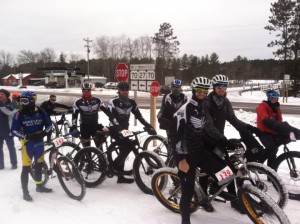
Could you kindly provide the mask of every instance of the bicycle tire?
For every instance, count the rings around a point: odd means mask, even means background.
[[[162,160],[155,152],[149,151],[144,151],[137,155],[137,156],[134,161],[133,166],[133,175],[136,183],[141,190],[142,191],[147,194],[153,195],[152,189],[151,186],[151,180],[153,175],[155,171],[156,170],[165,166],[164,162]]]
[[[296,151],[290,151],[284,153],[277,157],[274,166],[274,168],[277,173],[282,179],[287,189],[288,193],[290,199],[295,200],[300,200],[300,152]],[[294,166],[291,170],[290,165]]]
[[[249,184],[245,184],[239,189],[238,194],[239,199],[246,212],[247,216],[250,218],[253,223],[258,224],[278,224],[276,223],[285,224],[291,224],[288,218],[282,209],[278,205],[270,196],[259,190],[256,187]]]
[[[43,185],[46,185],[49,180],[49,174],[48,169],[49,171],[47,163],[44,160],[42,168],[42,180],[41,180]],[[33,162],[30,168],[30,174],[33,179],[36,180],[35,175],[35,162]]]
[[[51,131],[52,131],[51,135],[51,139],[53,139],[59,137],[59,132],[57,124],[53,121],[51,121]]]
[[[180,213],[180,209],[181,189],[180,180],[177,174],[178,172],[177,168],[164,167],[159,169],[154,173],[151,183],[151,185],[153,193],[160,203],[165,207],[173,212],[178,213]],[[193,193],[193,197],[190,205],[190,209],[191,213],[196,211],[198,207],[199,199],[200,198],[198,194],[197,194],[195,190]]]
[[[76,154],[74,158],[74,162],[77,166],[84,179],[84,180],[86,187],[94,187],[102,183],[106,178],[106,171],[108,167],[108,162],[105,156],[102,151],[101,152],[98,148],[92,147],[84,147]]]
[[[251,178],[249,179],[254,180],[255,187],[256,186],[259,190],[263,191],[269,195],[279,206],[279,207],[284,208],[286,205],[288,201],[288,196],[286,188],[284,184],[281,179],[274,170],[263,164],[254,162],[248,162],[250,163],[246,163],[247,168],[249,172],[248,174]],[[243,171],[243,167],[241,167],[242,172]]]
[[[86,193],[86,189],[85,182],[82,176],[74,162],[70,159],[66,157],[62,156],[57,158],[54,171],[55,170],[56,171],[58,179],[62,187],[69,197],[76,200],[80,200],[79,201],[83,199]]]
[[[116,175],[124,175],[129,176],[133,174],[133,163],[134,159],[137,155],[137,153],[133,151],[131,151],[127,158],[126,158],[124,167],[124,171],[122,172],[114,170],[113,170]],[[118,145],[114,143],[112,143],[108,148],[106,152],[108,163],[108,164],[113,165],[115,159],[119,154],[119,150],[120,150]]]
[[[160,156],[161,156],[165,164],[167,164],[169,157],[170,159],[171,153],[170,151],[169,153],[169,148],[168,144],[167,139],[162,136],[158,135],[152,135],[154,136],[150,136],[144,141],[143,148],[144,151],[148,150],[149,151],[153,151],[159,155]]]
[[[73,142],[67,141],[65,142],[63,142],[61,146],[58,149],[59,153],[72,159],[74,158],[73,154],[70,154],[70,151],[71,153],[74,149],[76,150],[76,154],[75,155],[82,149],[79,145]]]

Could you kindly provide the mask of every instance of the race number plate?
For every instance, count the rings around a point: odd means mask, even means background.
[[[64,141],[64,137],[59,137],[55,139],[54,138],[53,142],[56,148],[57,147],[58,147],[62,145]]]
[[[217,176],[218,181],[223,181],[232,176],[233,174],[233,173],[229,166],[227,166],[215,174],[216,178]]]
[[[132,132],[128,130],[125,130],[125,129],[121,131],[122,136],[125,137],[129,137],[133,136],[133,132]]]

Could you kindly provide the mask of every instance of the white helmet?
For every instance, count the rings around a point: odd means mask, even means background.
[[[217,74],[219,75],[215,75],[212,79],[212,84],[215,85],[219,85],[217,84],[222,85],[228,85],[229,80],[228,77],[222,74]]]
[[[211,86],[211,80],[205,77],[201,76],[200,77],[196,77],[191,83],[191,85],[193,89],[196,88],[202,88],[209,89]]]

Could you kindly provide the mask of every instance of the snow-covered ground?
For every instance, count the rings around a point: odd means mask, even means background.
[[[18,164],[19,168],[15,170],[10,169],[9,157],[6,145],[4,145],[5,169],[0,171],[1,184],[0,185],[0,206],[1,224],[20,224],[29,223],[33,224],[48,223],[65,223],[80,224],[84,223],[95,224],[137,224],[141,223],[146,224],[173,224],[180,223],[180,215],[173,213],[165,208],[158,202],[154,196],[147,195],[141,192],[135,184],[117,184],[115,177],[111,179],[106,179],[104,183],[94,188],[88,189],[85,198],[80,202],[70,199],[65,193],[61,187],[57,179],[51,179],[46,186],[53,188],[53,193],[47,194],[36,193],[34,182],[30,178],[29,189],[34,200],[30,203],[22,200],[22,192],[20,184],[21,162],[21,154],[18,150]],[[230,208],[230,204],[226,203],[212,202],[216,210],[212,213],[206,213],[205,211],[199,210],[191,216],[192,223],[241,224],[251,223],[246,215],[242,215]],[[265,99],[265,94],[260,92],[245,93],[240,97],[235,89],[230,89],[228,96],[231,101],[259,102]],[[289,200],[287,207],[284,210],[293,224],[300,223],[300,202]],[[235,114],[245,122],[255,125],[256,114],[239,110]],[[287,116],[283,115],[284,119],[294,126],[300,128],[300,115]],[[227,138],[239,137],[237,132],[231,125],[227,124],[225,131]],[[42,88],[38,91],[46,91],[53,93],[56,91],[80,91],[79,89],[55,90],[49,90]],[[107,118],[101,111],[99,120],[105,125],[109,124]],[[150,110],[141,109],[143,115],[149,122],[150,118]],[[289,144],[290,150],[299,150],[299,142]],[[134,126],[134,121],[132,117],[130,123],[133,130],[142,129],[141,125]],[[294,98],[289,98],[289,103],[299,105],[300,99]],[[115,90],[94,91],[96,92],[102,92],[115,94]],[[20,142],[15,138],[16,148],[20,148]],[[158,134],[165,135],[164,131],[158,130]]]

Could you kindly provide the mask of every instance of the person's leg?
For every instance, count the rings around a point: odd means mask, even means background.
[[[4,140],[1,136],[0,138],[0,170],[3,169],[4,169],[4,159],[3,146]]]
[[[16,150],[14,145],[14,141],[12,136],[9,136],[5,138],[5,142],[6,141],[10,156],[10,160],[12,167],[12,169],[16,169],[17,167],[17,157]]]
[[[52,189],[48,188],[47,188],[43,185],[42,176],[42,169],[44,161],[44,149],[42,148],[41,150],[41,148],[34,151],[35,165],[35,178],[36,188],[36,192],[47,193],[52,192]]]
[[[86,147],[91,145],[91,141],[89,140],[91,136],[90,132],[90,128],[89,127],[85,125],[81,125],[80,128],[81,137],[83,142],[82,143],[83,147]]]
[[[29,174],[32,163],[32,151],[27,149],[25,145],[22,144],[22,166],[21,179],[21,183],[23,194],[23,199],[27,201],[31,201],[33,200],[29,193],[28,188],[28,184]]]
[[[278,147],[275,141],[275,136],[273,136],[270,134],[266,133],[262,133],[259,137],[260,140],[263,145],[264,145],[265,149],[265,154],[261,160],[262,164],[265,160],[268,160],[267,163],[268,166],[272,168],[273,166],[273,164],[276,158],[277,150],[278,152]]]

